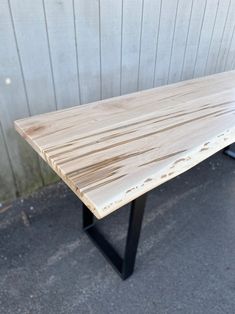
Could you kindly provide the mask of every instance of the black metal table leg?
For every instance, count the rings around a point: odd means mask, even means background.
[[[230,145],[228,146],[223,150],[224,154],[234,159],[235,159],[235,151],[231,150],[231,146]]]
[[[90,210],[83,204],[83,228],[84,230],[92,241],[101,252],[111,265],[114,269],[121,277],[124,281],[126,279],[133,273],[140,233],[146,200],[146,194],[145,194],[133,201],[132,200],[129,219],[129,223],[126,243],[124,257],[122,258],[113,247],[105,238],[96,227],[93,222],[94,217]]]

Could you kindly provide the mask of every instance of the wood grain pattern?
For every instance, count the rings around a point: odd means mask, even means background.
[[[111,1],[107,0],[102,0],[100,3],[100,43],[101,65],[101,93],[102,99],[120,95],[121,69],[121,43],[122,11],[122,0]]]
[[[182,173],[231,143],[235,141],[235,71],[232,71],[161,87],[80,106],[15,121],[16,130],[20,133],[90,209],[95,214],[97,218],[101,218],[146,192]]]
[[[62,109],[77,105],[80,103],[78,75],[78,67],[76,57],[76,45],[74,29],[74,23],[73,0],[54,0],[46,1],[44,0],[44,7],[45,17],[48,34],[49,45],[51,54],[51,60],[54,78],[55,90],[58,109]]]
[[[122,28],[121,61],[121,94],[125,94],[133,92],[137,90],[138,86],[139,64],[140,50],[141,38],[142,18],[143,0],[133,0],[131,1],[123,0]]]
[[[25,79],[22,70],[22,62],[18,52],[13,20],[8,1],[0,1],[0,36],[2,44],[0,44],[0,120],[2,136],[5,143],[0,143],[0,155],[1,163],[0,167],[1,177],[0,189],[2,189],[0,202],[9,198],[7,196],[19,194],[22,195],[25,191],[29,192],[43,185],[38,159],[36,155],[28,145],[23,141],[19,137],[16,133],[13,126],[14,120],[29,116],[29,111],[27,97],[25,91]],[[11,177],[13,173],[14,182],[10,185],[10,181],[7,177]],[[12,164],[12,172],[8,170],[8,175],[6,176],[6,170],[10,169],[9,164]],[[4,146],[6,147],[8,154],[4,154]],[[4,156],[8,159],[8,163],[4,162]],[[7,193],[4,191],[6,186],[9,190]]]
[[[9,159],[9,152],[4,138],[2,125],[0,120],[0,146],[1,150],[0,167],[1,171],[0,172],[0,180],[1,184],[0,195],[0,200],[2,199],[11,198],[15,198],[16,196],[16,188],[11,188],[14,187],[14,177],[12,169],[12,166]]]
[[[161,9],[161,13],[159,25],[159,33],[157,45],[156,58],[156,65],[154,81],[154,86],[159,86],[167,84],[170,64],[173,44],[175,36],[175,28],[178,15],[179,4],[179,0],[175,1],[176,0],[170,0],[166,1],[162,1]]]
[[[216,62],[216,72],[220,72],[225,70],[226,57],[228,56],[229,50],[235,27],[235,1],[233,0],[231,2],[231,3],[229,12],[227,20],[225,24],[225,26],[222,38],[220,45]]]
[[[138,89],[138,90],[142,90],[153,87],[154,77],[155,64],[157,48],[160,21],[161,7],[162,0],[158,0],[154,1],[150,0],[144,0],[143,5],[142,29],[141,34],[141,41],[139,61]]]
[[[0,118],[3,138],[8,152],[4,158],[9,177],[13,176],[13,181],[1,172],[2,178],[0,202],[13,193],[5,193],[7,187],[21,196],[47,183],[51,183],[55,177],[43,161],[39,163],[36,155],[25,141],[20,140],[13,127],[13,121],[29,115],[34,115],[58,109],[68,108],[75,105],[86,103],[125,93],[151,88],[157,85],[174,82],[204,75],[205,65],[209,73],[235,69],[235,0],[220,0],[216,20],[215,17],[218,0],[172,0],[168,1],[158,0],[121,0],[115,1],[105,0],[101,1],[87,0],[37,0],[33,1],[3,0],[0,3],[0,36],[2,44],[0,48]],[[12,174],[8,164],[12,165]]]
[[[173,83],[180,81],[181,75],[181,71],[185,55],[184,56],[185,49],[187,45],[189,33],[189,28],[191,20],[192,14],[193,5],[193,1],[185,0],[181,0],[179,1],[177,18],[175,24],[175,30],[174,39],[172,43],[171,51],[171,55],[167,82],[168,84]]]
[[[211,74],[216,73],[216,63],[218,54],[221,44],[223,40],[223,36],[225,31],[226,22],[228,21],[229,14],[231,11],[231,0],[224,0],[219,2],[218,11],[217,15],[213,29],[213,32],[210,41],[209,50],[208,52],[206,66],[204,70],[204,75],[208,75]]]
[[[23,3],[16,0],[11,0],[12,16],[14,23],[17,42],[22,65],[22,70],[24,77],[26,95],[30,114],[35,115],[57,109],[57,104],[54,86],[54,78],[49,51],[49,46],[47,36],[47,30],[42,2],[38,0],[34,1],[26,0]],[[56,179],[48,166],[44,163],[40,161],[40,168],[43,178],[43,182],[48,183]],[[11,133],[14,133],[13,128]]]
[[[217,19],[220,1],[218,0],[207,0],[206,8],[205,10],[200,37],[197,53],[195,66],[194,71],[194,77],[199,77],[204,75],[210,51],[210,47],[211,45],[214,32],[215,24]]]
[[[79,74],[80,88],[80,92],[81,104],[94,101],[101,99],[100,62],[100,12],[99,1],[87,0],[74,0],[75,27],[76,31],[76,36],[77,50]]]
[[[207,6],[207,0],[199,0],[195,1],[196,0],[193,1],[192,14],[189,26],[187,38],[187,44],[185,47],[183,64],[181,74],[181,80],[185,80],[190,79],[193,77],[195,69],[198,53],[201,37],[202,30],[205,18],[205,14]]]

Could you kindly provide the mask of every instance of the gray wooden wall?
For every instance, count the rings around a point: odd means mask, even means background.
[[[13,121],[19,118],[89,102],[104,98],[136,91],[235,68],[235,0],[99,0],[0,0],[0,201],[11,199],[29,192],[55,180],[55,176],[20,137],[16,133],[13,128]]]

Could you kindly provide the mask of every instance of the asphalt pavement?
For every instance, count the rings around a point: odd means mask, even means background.
[[[0,314],[25,314],[96,313],[101,314],[124,313],[173,314],[177,313],[214,314],[235,313],[235,161],[220,152],[182,175],[166,183],[149,193],[144,218],[134,274],[126,282],[120,279],[82,231],[81,224],[81,202],[64,184],[60,183],[47,187],[27,198],[18,200],[10,204],[1,204],[0,209]],[[126,234],[129,208],[126,206],[99,222],[100,227],[113,244],[122,252]]]

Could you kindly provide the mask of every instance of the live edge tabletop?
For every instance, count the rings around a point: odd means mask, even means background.
[[[15,121],[15,128],[76,194],[98,219],[107,215],[152,189],[182,173],[223,148],[235,142],[235,71],[231,71],[169,85],[96,102],[27,118]]]

